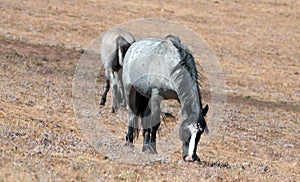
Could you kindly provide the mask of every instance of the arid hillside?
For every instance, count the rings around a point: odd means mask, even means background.
[[[86,0],[62,1],[58,0],[48,1],[8,1],[0,0],[0,181],[177,181],[300,181],[300,127],[299,123],[300,109],[300,0],[283,0],[243,1],[235,0],[183,1],[179,0],[171,1],[146,0],[140,1],[102,1]],[[144,18],[164,19],[186,26],[203,38],[217,57],[225,80],[226,103],[218,133],[206,147],[198,151],[201,163],[185,163],[181,157],[181,147],[174,151],[169,160],[140,164],[133,164],[110,159],[109,154],[98,151],[87,136],[74,112],[73,97],[74,76],[79,63],[88,46],[104,32],[123,23]],[[107,127],[113,134],[114,138],[125,143],[126,123],[118,121],[119,115],[110,113],[110,99],[104,108],[97,105],[98,121],[107,121]],[[177,125],[178,115],[178,104],[172,101],[170,109],[175,118],[166,118],[162,124],[158,139],[162,139]],[[102,68],[96,68],[99,72],[96,84],[95,102],[99,103],[104,79]],[[203,93],[206,103],[210,104],[210,87],[204,78]],[[213,106],[207,118],[208,123],[212,121]],[[137,32],[143,27],[136,27]]]

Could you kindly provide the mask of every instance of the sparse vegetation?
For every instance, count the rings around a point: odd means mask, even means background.
[[[133,181],[202,181],[300,181],[300,138],[299,134],[300,94],[299,69],[300,50],[299,46],[300,38],[299,26],[300,2],[296,0],[230,1],[214,1],[188,2],[179,0],[164,2],[155,0],[151,1],[78,1],[31,1],[8,1],[0,0],[0,153],[0,181],[94,181],[98,180]],[[77,124],[72,105],[72,84],[74,72],[78,61],[85,47],[102,32],[119,23],[142,17],[162,18],[179,22],[188,26],[203,37],[220,58],[220,63],[225,75],[227,99],[225,116],[217,137],[203,150],[199,151],[201,163],[186,163],[182,161],[179,147],[172,157],[171,162],[140,165],[133,165],[109,160],[105,154],[101,154],[90,145]],[[163,125],[159,137],[163,137],[176,123],[176,118],[167,118]],[[119,128],[109,122],[108,126],[120,140],[124,140],[125,123]],[[202,83],[204,97],[208,97],[208,82]],[[102,83],[98,81],[97,89],[101,89]],[[104,119],[108,120],[114,117],[110,116]],[[102,81],[101,74],[97,80]],[[172,102],[171,107],[178,105]],[[108,106],[105,111],[109,111]]]

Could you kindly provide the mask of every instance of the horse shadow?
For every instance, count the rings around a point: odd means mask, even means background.
[[[226,169],[230,169],[233,167],[227,162],[223,162],[217,161],[215,162],[202,161],[198,162],[197,163],[203,167],[208,167],[219,168]]]

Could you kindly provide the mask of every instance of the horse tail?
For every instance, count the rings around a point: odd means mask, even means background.
[[[130,43],[122,36],[118,36],[116,40],[117,48],[118,49],[117,52],[118,63],[117,63],[121,68],[123,65],[123,60],[127,51],[131,45],[131,43]]]

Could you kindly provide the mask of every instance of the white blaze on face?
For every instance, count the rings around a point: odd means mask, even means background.
[[[192,125],[191,124],[189,128],[191,132],[191,136],[189,144],[188,155],[191,157],[193,157],[195,146],[196,148],[196,143],[197,129]]]

